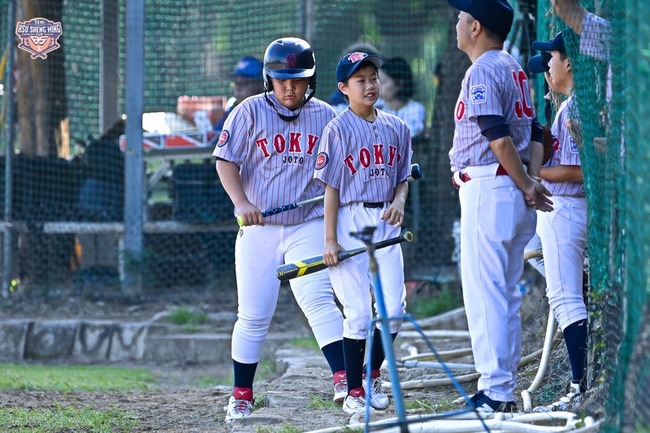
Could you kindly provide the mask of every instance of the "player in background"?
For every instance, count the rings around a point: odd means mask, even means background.
[[[379,72],[383,60],[380,56],[363,52],[353,52],[343,56],[338,63],[336,73],[338,88],[348,99],[349,107],[328,124],[324,131],[314,176],[325,185],[325,244],[323,254],[336,295],[343,307],[344,313],[343,342],[348,391],[342,407],[347,414],[364,413],[366,409],[366,393],[370,394],[369,404],[374,409],[387,409],[390,399],[382,392],[380,367],[385,357],[379,326],[369,336],[369,327],[373,316],[368,255],[362,254],[339,263],[337,253],[342,250],[361,247],[366,244],[350,234],[370,226],[377,227],[372,237],[374,242],[398,236],[404,217],[404,208],[408,192],[407,180],[411,163],[411,138],[407,125],[398,118],[374,108],[380,93]],[[405,310],[405,292],[402,249],[397,245],[375,251],[388,317],[403,317]],[[365,390],[363,377],[367,338],[372,338],[371,368],[372,390]],[[394,320],[389,323],[393,341],[401,327],[401,320]]]
[[[611,24],[605,19],[586,10],[578,0],[551,0],[551,3],[557,15],[574,31],[580,36],[580,53],[594,58],[601,61],[609,61],[609,53],[612,35]]]
[[[323,206],[321,202],[264,218],[260,211],[324,194],[324,187],[313,179],[313,171],[323,128],[336,115],[331,107],[314,96],[316,84],[315,57],[310,45],[302,39],[287,37],[270,42],[264,57],[265,92],[247,99],[236,107],[226,121],[213,154],[217,159],[216,168],[221,181],[234,205],[235,216],[241,217],[242,223],[235,245],[235,264],[238,298],[238,316],[232,333],[232,354],[234,373],[234,388],[227,407],[226,422],[242,418],[251,413],[253,404],[253,380],[277,301],[280,283],[275,274],[276,268],[282,264],[322,253]],[[336,303],[327,272],[323,271],[291,280],[291,289],[298,304],[304,313],[334,376],[334,400],[342,402],[346,394],[342,338],[342,315]]]
[[[543,73],[545,81],[544,108],[547,123],[544,127],[544,134],[550,134],[549,126],[552,121],[553,106],[557,107],[561,104],[559,92],[554,88],[550,77],[548,65],[551,58],[551,54],[547,52],[541,52],[543,53],[532,56],[529,60],[527,65],[529,74],[531,75]],[[532,251],[541,250],[542,245],[537,231],[525,248],[525,255]],[[542,257],[536,257],[528,260],[528,263],[532,265],[542,276],[545,276],[544,265],[544,261]],[[550,156],[550,152],[543,150],[542,163],[545,164]]]
[[[220,132],[223,128],[224,122],[237,105],[242,102],[245,98],[258,94],[264,91],[263,76],[263,63],[258,59],[251,56],[245,56],[240,58],[233,71],[232,78],[233,96],[229,98],[224,116],[215,124],[214,129]]]
[[[563,333],[572,373],[572,379],[566,396],[549,406],[537,410],[575,410],[581,402],[581,395],[586,389],[587,323],[587,311],[583,296],[583,274],[584,252],[587,245],[587,209],[579,149],[566,125],[575,106],[573,91],[574,84],[570,60],[567,55],[561,31],[550,41],[534,41],[531,47],[552,54],[548,65],[552,88],[568,97],[559,107],[551,128],[554,143],[552,156],[541,170],[542,182],[553,195],[554,210],[550,212],[538,212],[537,229],[542,245],[547,288],[546,292],[550,306]]]
[[[459,189],[461,212],[460,232],[461,244],[460,252],[463,295],[476,369],[479,374],[478,391],[466,405],[483,416],[493,416],[495,412],[516,412],[515,385],[521,353],[521,318],[519,314],[522,296],[516,285],[522,274],[524,248],[535,232],[536,217],[535,208],[544,211],[552,209],[548,190],[528,173],[539,173],[539,162],[531,163],[531,139],[541,147],[542,131],[532,107],[527,77],[517,61],[502,48],[512,25],[514,12],[507,0],[448,0],[449,4],[460,11],[456,28],[458,48],[467,54],[472,63],[463,80],[455,112],[455,130],[452,148],[449,153],[454,183]]]

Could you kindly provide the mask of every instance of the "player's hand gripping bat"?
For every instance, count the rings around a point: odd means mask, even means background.
[[[328,266],[324,264],[322,255],[318,255],[302,260],[282,265],[276,269],[276,275],[279,280],[284,281],[316,272],[326,268]],[[373,244],[374,249],[379,249],[403,242],[412,242],[414,238],[412,232],[406,230],[402,235],[377,242]],[[353,249],[341,251],[338,254],[339,262],[359,254],[365,253],[368,249],[367,246]]]
[[[262,212],[262,216],[265,217],[273,215],[298,208],[299,207],[320,201],[324,199],[324,195],[320,195],[318,196],[293,203],[284,205],[276,208],[266,210]],[[409,182],[415,180],[420,179],[422,174],[421,169],[419,164],[415,163],[411,165],[411,174],[407,179]],[[240,227],[244,223],[241,216],[237,216],[237,221]]]

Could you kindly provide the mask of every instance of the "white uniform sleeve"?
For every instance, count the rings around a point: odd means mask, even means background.
[[[247,140],[246,138],[254,124],[247,102],[243,102],[236,107],[226,120],[214,150],[213,156],[233,163],[239,166],[241,166],[245,159],[248,151]]]
[[[609,52],[612,36],[612,31],[611,24],[606,20],[592,13],[587,13],[584,20],[580,37],[580,53],[589,56],[601,61],[609,61]]]
[[[314,178],[319,180],[325,184],[340,190],[341,184],[341,178],[343,171],[343,158],[342,154],[344,147],[339,133],[335,131],[336,127],[330,122],[324,129],[320,144],[319,153],[314,172]]]
[[[467,88],[468,102],[467,112],[470,119],[475,120],[478,116],[491,115],[496,115],[503,116],[502,100],[503,98],[501,90],[490,73],[485,69],[481,67],[474,67],[467,80]]]
[[[401,131],[400,138],[400,144],[401,144],[399,152],[400,152],[400,159],[398,165],[398,170],[397,184],[405,181],[411,173],[412,147],[411,131],[405,124]]]

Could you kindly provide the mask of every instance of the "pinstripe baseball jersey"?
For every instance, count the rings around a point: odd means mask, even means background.
[[[612,33],[611,24],[606,20],[592,13],[587,12],[582,27],[582,31],[580,35],[580,52],[585,55],[589,56],[601,61],[609,61],[609,48],[611,41]]]
[[[212,156],[229,161],[240,167],[240,173],[245,194],[250,202],[262,211],[324,194],[324,188],[322,184],[313,180],[313,173],[323,127],[335,116],[334,110],[324,102],[313,98],[304,106],[298,118],[290,122],[282,120],[265,99],[264,94],[250,97],[238,105],[226,121]],[[295,225],[323,215],[322,201],[265,218],[265,224]],[[281,105],[272,93],[268,97],[277,108],[279,113],[289,116],[295,114]]]
[[[410,172],[411,158],[411,134],[405,123],[397,117],[377,109],[374,123],[363,119],[347,109],[330,122],[323,132],[323,137],[314,174],[315,178],[339,190],[340,206],[358,202],[392,202],[397,184],[406,180]]]
[[[490,115],[504,116],[510,128],[510,135],[523,162],[529,160],[532,121],[535,116],[529,90],[528,78],[516,60],[504,50],[490,50],[481,55],[466,72],[455,108],[455,130],[452,148],[449,153],[452,171],[456,171],[469,166],[488,165],[499,161],[491,150],[488,139],[482,135],[477,122],[477,116]]]
[[[575,114],[571,115],[572,112],[576,107],[573,96],[571,96],[561,104],[559,108],[551,128],[551,132],[553,136],[553,154],[545,166],[552,167],[562,165],[581,166],[581,161],[579,153],[579,149],[566,125],[568,120],[572,117],[575,118]],[[553,195],[577,197],[585,197],[583,182],[551,182],[544,179],[542,182]]]

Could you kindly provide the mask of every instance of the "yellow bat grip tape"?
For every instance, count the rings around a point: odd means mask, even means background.
[[[299,270],[295,277],[303,276],[306,273],[309,268],[320,264],[323,264],[323,260],[319,260],[321,261],[317,261],[310,264],[309,265],[303,262],[299,261],[295,262],[295,263],[299,268]]]

